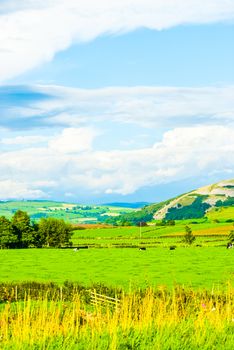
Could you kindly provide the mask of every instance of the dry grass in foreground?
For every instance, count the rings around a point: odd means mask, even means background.
[[[54,295],[52,300],[46,299],[46,294],[37,300],[32,300],[29,293],[23,301],[5,303],[0,305],[0,346],[1,350],[16,349],[86,349],[122,349],[158,349],[162,350],[177,349],[234,349],[234,304],[233,289],[229,286],[225,292],[197,292],[175,288],[171,293],[162,288],[155,291],[149,289],[145,292],[122,295],[120,306],[116,308],[112,305],[100,306],[93,306],[76,293],[72,297],[72,301],[66,302],[59,296]]]

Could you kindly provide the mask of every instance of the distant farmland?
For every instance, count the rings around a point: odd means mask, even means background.
[[[65,220],[75,224],[82,223],[91,223],[104,222],[109,217],[116,216],[132,212],[136,209],[134,208],[125,207],[94,205],[86,205],[67,203],[58,202],[50,201],[0,201],[0,216],[2,215],[10,218],[17,210],[21,210],[25,211],[30,215],[31,219],[36,221],[44,217],[52,217]]]

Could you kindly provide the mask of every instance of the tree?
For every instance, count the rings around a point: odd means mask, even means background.
[[[137,222],[136,226],[140,227],[144,227],[148,226],[146,222],[144,221],[139,221],[141,222]]]
[[[0,219],[0,247],[3,248],[16,248],[18,244],[18,237],[16,232],[12,224],[8,219],[3,216],[1,216]]]
[[[39,229],[39,224],[37,222],[33,222],[32,224],[33,234],[33,238],[32,245],[37,248],[41,248],[43,245],[43,240],[40,234]]]
[[[41,244],[45,246],[52,247],[60,247],[63,245],[71,244],[70,239],[72,235],[72,226],[69,224],[64,222],[64,220],[60,220],[53,218],[42,218],[39,223],[38,228],[38,233],[41,240]]]
[[[185,226],[185,231],[184,240],[183,240],[186,244],[190,245],[195,241],[195,237],[192,233],[192,231],[190,227],[189,226]]]
[[[229,238],[229,242],[232,243],[234,243],[234,230],[231,230],[228,237]]]
[[[17,211],[16,211],[12,218],[12,224],[17,234],[19,243],[22,248],[26,248],[30,245],[33,245],[34,241],[34,232],[33,228],[31,224],[29,215],[26,212],[19,210]]]
[[[175,220],[168,220],[167,223],[168,226],[175,226]]]

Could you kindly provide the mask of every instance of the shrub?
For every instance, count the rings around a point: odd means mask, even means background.
[[[195,241],[195,237],[192,233],[192,231],[190,227],[189,226],[185,226],[185,230],[186,232],[184,236],[184,240],[183,240],[186,244],[190,245]]]
[[[231,230],[228,237],[229,238],[229,242],[234,243],[234,230]]]

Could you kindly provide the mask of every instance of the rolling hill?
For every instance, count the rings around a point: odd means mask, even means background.
[[[11,217],[17,209],[27,211],[32,220],[37,220],[43,217],[50,217],[61,218],[75,224],[90,223],[94,224],[99,222],[104,223],[125,225],[132,224],[137,224],[143,221],[148,222],[154,220],[173,220],[198,219],[206,217],[211,220],[234,220],[234,181],[233,179],[206,186],[163,202],[142,206],[146,203],[111,203],[103,205],[86,205],[39,200],[35,201],[0,201],[0,216],[3,215],[7,217]]]
[[[135,224],[141,221],[162,220],[173,220],[196,219],[206,217],[215,217],[216,219],[224,217],[228,220],[234,219],[234,180],[231,179],[197,189],[190,192],[160,203],[148,205],[137,211],[132,213],[130,213],[108,221],[118,221],[127,222]]]
[[[178,219],[197,218],[205,216],[206,213],[214,207],[228,207],[234,205],[234,180],[227,180],[218,183],[203,187],[198,189],[182,195],[176,198],[171,200],[154,214],[154,219]]]
[[[27,212],[30,216],[33,221],[37,221],[41,218],[53,217],[59,219],[63,219],[70,222],[74,224],[83,224],[85,223],[94,224],[98,222],[104,222],[109,217],[115,217],[131,212],[136,209],[126,207],[106,205],[85,205],[74,203],[68,203],[52,201],[40,200],[25,200],[23,201],[0,201],[0,216],[4,216],[10,218],[18,210],[22,210]]]

